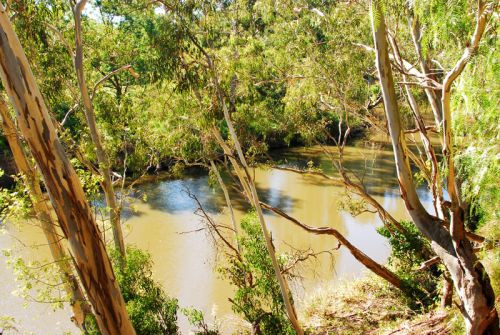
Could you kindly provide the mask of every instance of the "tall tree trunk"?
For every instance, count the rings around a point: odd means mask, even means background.
[[[7,140],[13,154],[14,160],[19,172],[23,175],[24,182],[29,191],[30,198],[35,212],[48,243],[51,254],[58,267],[61,274],[65,289],[71,299],[70,303],[73,311],[72,321],[82,330],[84,330],[84,323],[86,315],[91,314],[91,309],[87,302],[84,294],[70,264],[70,260],[64,248],[56,231],[57,222],[51,214],[50,208],[42,192],[36,172],[29,162],[23,149],[14,123],[10,116],[6,102],[0,96],[0,113],[2,120],[2,128]]]
[[[34,77],[31,68],[3,5],[0,5],[0,73],[2,81],[16,112],[20,129],[40,170],[62,230],[69,243],[74,264],[82,284],[93,307],[99,328],[104,335],[136,334],[129,319],[121,292],[113,272],[112,265],[94,218],[93,213],[77,175],[70,163],[58,138],[47,108]]]
[[[428,181],[433,197],[433,203],[436,214],[440,219],[444,220],[445,218],[443,206],[444,201],[442,187],[441,178],[439,174],[439,166],[435,152],[428,135],[423,118],[416,100],[408,84],[405,84],[405,91],[410,108],[412,111],[421,139],[427,158],[431,165],[431,175]],[[394,57],[396,62],[403,66],[403,62],[395,38],[392,36],[388,36],[391,45],[394,53]],[[415,47],[419,53],[419,57],[421,57],[420,40],[420,30],[418,27],[418,38],[413,35]],[[428,94],[428,99],[435,102],[436,96],[435,94]],[[427,71],[426,63],[422,60],[423,64],[421,66],[423,71]],[[407,76],[403,73],[403,81],[408,82]],[[439,130],[440,124],[436,122],[436,126]],[[441,109],[437,112],[442,115]]]
[[[238,238],[239,236],[238,231],[238,227],[229,193],[225,184],[214,161],[210,159],[210,165],[211,169],[216,176],[218,182],[223,192],[225,198],[226,204],[228,208],[232,225],[234,232],[235,242],[237,246],[238,251],[241,255],[242,250]]]
[[[495,334],[499,333],[498,324],[498,318],[494,303],[494,295],[487,275],[475,256],[470,243],[465,237],[465,231],[458,227],[454,227],[457,217],[452,209],[451,214],[451,220],[450,231],[446,230],[436,217],[431,216],[423,207],[418,197],[411,173],[408,157],[408,151],[399,113],[387,44],[384,15],[377,0],[372,0],[372,24],[376,53],[376,62],[383,96],[386,115],[394,153],[401,195],[412,219],[423,235],[431,241],[431,246],[435,252],[439,256],[450,273],[462,305],[461,309],[464,317],[468,334],[482,334],[487,326],[490,325],[490,333]],[[456,237],[456,229],[461,236]]]
[[[75,69],[84,107],[86,120],[89,128],[92,141],[95,147],[100,173],[103,179],[102,186],[106,201],[107,206],[110,212],[110,221],[112,229],[115,247],[124,258],[125,254],[125,247],[122,229],[120,219],[120,209],[115,195],[111,177],[111,170],[109,161],[101,140],[98,129],[93,105],[89,95],[84,73],[83,64],[83,54],[81,17],[83,9],[87,1],[83,0],[77,3],[74,9],[75,33],[75,43],[76,45],[74,63]]]
[[[235,146],[239,163],[233,158],[231,152],[229,155],[231,161],[243,186],[248,198],[251,202],[257,213],[261,227],[266,243],[267,251],[270,256],[275,273],[281,292],[282,297],[285,305],[287,315],[297,335],[303,335],[304,333],[298,320],[297,315],[292,299],[290,290],[287,282],[282,273],[276,256],[276,252],[268,229],[264,217],[254,182],[248,171],[248,166],[229,114],[229,112],[222,93],[222,89],[220,88],[216,71],[211,59],[208,55],[207,59],[210,69],[213,73],[213,80],[217,96],[223,110],[224,118],[229,129],[230,135]],[[219,143],[224,147],[223,141],[218,132],[218,130],[214,130],[214,134],[218,135]],[[240,170],[240,163],[242,168]]]

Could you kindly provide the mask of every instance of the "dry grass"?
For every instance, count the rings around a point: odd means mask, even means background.
[[[445,310],[437,309],[425,314],[417,314],[406,306],[404,299],[397,289],[393,288],[377,277],[371,275],[364,278],[353,281],[341,283],[323,290],[318,290],[315,294],[305,301],[301,314],[301,319],[309,335],[429,335],[456,335],[463,334],[463,322],[462,317],[456,308]]]
[[[425,314],[417,314],[406,306],[405,301],[399,291],[391,287],[376,276],[370,275],[364,278],[353,281],[345,282],[318,291],[306,300],[301,312],[301,319],[310,335],[327,335],[331,334],[348,335],[360,334],[367,335],[460,335],[465,333],[463,318],[456,306],[445,311],[437,309]],[[497,220],[492,220],[479,229],[479,233],[487,238],[493,244],[478,254],[490,277],[491,282],[497,298],[500,294],[500,249],[497,244],[500,239],[500,226]],[[500,299],[497,299],[497,309],[500,309],[499,303]]]
[[[392,329],[380,332],[375,332],[372,334],[397,335],[446,335],[451,334],[452,325],[449,322],[449,314],[445,311],[432,311],[432,312],[419,316],[411,321],[406,321]]]
[[[344,282],[317,292],[305,302],[305,306],[302,310],[301,319],[310,333],[315,335],[326,334],[379,334],[378,330],[388,327],[396,322],[412,319],[416,315],[405,304],[399,291],[389,286],[376,277],[368,276],[362,279],[352,282]]]

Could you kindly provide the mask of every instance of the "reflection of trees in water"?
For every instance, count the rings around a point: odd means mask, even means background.
[[[218,213],[225,205],[224,197],[221,190],[217,187],[210,187],[207,175],[199,175],[201,176],[190,177],[182,179],[162,181],[154,183],[140,185],[135,192],[130,195],[136,198],[145,193],[147,204],[154,210],[165,211],[173,214],[188,211],[192,212],[196,210],[197,206],[187,192],[188,191],[196,195],[203,207],[208,213],[213,214]],[[261,200],[274,206],[288,210],[293,207],[295,201],[291,197],[276,189],[257,187],[257,191]],[[234,207],[238,210],[242,211],[246,211],[250,209],[248,203],[233,186],[228,189]],[[122,217],[127,218],[136,215],[141,215],[141,213],[132,211],[130,207],[125,206]],[[226,175],[222,177],[230,184],[230,178]]]
[[[139,185],[131,194],[131,198],[139,198],[142,194],[146,194],[146,202],[154,210],[164,211],[172,214],[189,211],[194,212],[197,207],[193,200],[187,195],[186,190],[196,195],[205,210],[211,214],[216,214],[226,205],[222,192],[218,186],[211,186],[207,175],[198,173],[181,179],[169,180]],[[371,148],[347,147],[345,151],[345,167],[358,176],[371,195],[387,198],[400,198],[392,152],[388,150],[375,146]],[[328,175],[337,176],[330,159],[320,147],[310,147],[276,151],[272,153],[272,158],[283,166],[306,170],[309,166],[318,167]],[[264,181],[257,180],[257,190],[260,200],[272,206],[279,208],[288,213],[301,201],[284,190],[270,186],[273,176]],[[228,190],[235,209],[243,212],[250,209],[248,203],[234,186],[233,180],[225,173],[221,171],[224,180],[228,186]],[[311,186],[332,187],[332,182],[316,176],[303,175],[299,181]],[[133,212],[127,203],[122,214],[124,220],[134,216],[141,215],[141,212]],[[429,196],[424,184],[418,191],[425,202]],[[331,151],[335,153],[336,147]],[[268,173],[273,173],[270,169]]]
[[[206,210],[211,213],[215,213],[220,209],[216,199],[220,195],[216,192],[209,186],[207,175],[200,175],[181,179],[161,181],[155,183],[145,184],[138,186],[136,195],[142,193],[146,195],[146,203],[154,210],[165,211],[173,214],[188,211],[192,211],[196,210],[197,206],[189,196],[187,190],[196,195]]]
[[[386,142],[380,141],[370,141],[364,146],[350,146],[345,148],[343,167],[358,178],[364,186],[369,194],[373,196],[390,197],[400,197],[396,171],[391,147]],[[318,146],[306,148],[296,148],[277,151],[270,155],[276,163],[281,166],[294,168],[304,170],[310,167],[319,168],[326,174],[340,178],[329,156],[325,154],[322,148]],[[313,184],[320,185],[329,184],[320,178],[313,177],[308,180]],[[334,157],[338,157],[337,147],[326,147]],[[425,185],[422,185],[419,190],[424,196],[424,202],[428,198]]]

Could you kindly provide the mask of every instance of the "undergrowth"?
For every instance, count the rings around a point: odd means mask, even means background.
[[[418,269],[422,263],[426,261],[431,256],[424,250],[431,250],[429,243],[412,222],[402,221],[400,223],[406,233],[395,231],[391,233],[384,225],[376,230],[382,236],[386,237],[391,248],[391,254],[388,261],[393,270],[403,281],[405,294],[403,295],[405,302],[411,309],[425,311],[434,305],[439,296],[438,291],[438,286],[441,275],[441,271],[438,267],[434,266],[427,270],[423,271]]]

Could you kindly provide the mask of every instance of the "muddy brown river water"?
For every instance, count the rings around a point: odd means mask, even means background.
[[[217,251],[211,239],[203,231],[191,232],[203,227],[199,217],[193,213],[197,207],[185,190],[195,194],[209,213],[220,222],[230,224],[222,193],[219,189],[210,187],[207,175],[196,175],[177,180],[160,181],[139,186],[138,191],[147,195],[147,202],[137,201],[133,205],[135,210],[124,209],[126,241],[150,252],[154,262],[154,277],[162,284],[169,295],[178,298],[182,307],[195,307],[203,311],[210,321],[214,315],[224,334],[229,333],[239,321],[232,313],[228,300],[234,289],[215,272]],[[293,172],[259,167],[253,170],[261,200],[280,208],[301,221],[313,226],[328,226],[335,227],[364,252],[380,262],[385,262],[389,253],[388,244],[375,230],[382,223],[374,213],[364,213],[355,217],[339,209],[339,202],[346,195],[343,187],[319,176],[298,174]],[[343,247],[336,251],[337,241],[329,236],[313,236],[281,218],[266,212],[266,219],[278,251],[285,252],[294,249],[311,249],[317,252],[328,250],[332,252],[319,255],[315,260],[301,266],[301,279],[290,284],[299,309],[303,298],[322,285],[334,285],[337,280],[355,278],[363,275],[365,269]],[[345,159],[347,168],[358,174],[371,194],[398,219],[407,218],[406,210],[398,192],[392,152],[389,148],[376,148],[371,146],[346,147]],[[14,317],[23,331],[35,334],[62,334],[66,331],[78,333],[69,320],[70,313],[68,308],[54,312],[49,304],[29,303],[25,306],[22,299],[11,294],[16,288],[12,270],[4,265],[5,257],[0,256],[0,316],[7,315]],[[20,250],[29,259],[41,259],[49,257],[46,246],[27,251],[19,245],[43,244],[43,236],[39,229],[29,224],[21,224],[20,228],[7,226],[7,233],[0,236],[0,249]],[[304,168],[311,162],[328,174],[335,176],[330,160],[319,147],[289,149],[272,153],[285,166]],[[235,196],[234,202],[237,218],[243,216],[249,206]],[[183,333],[188,334],[190,329],[185,317],[179,316],[179,324]],[[429,194],[422,188],[419,192],[422,200],[427,207],[431,206]]]

